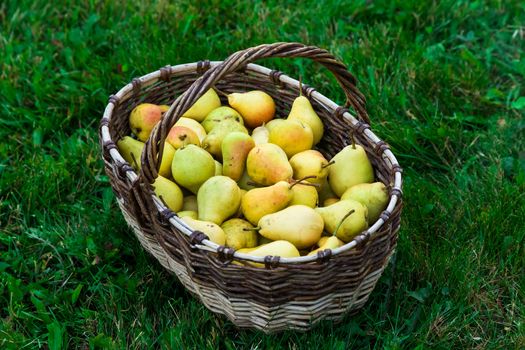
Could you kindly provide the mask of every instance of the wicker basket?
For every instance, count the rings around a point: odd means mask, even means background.
[[[145,249],[150,253],[168,270],[176,274],[180,281],[212,311],[224,315],[239,327],[254,328],[272,332],[288,329],[306,330],[322,319],[339,320],[346,314],[363,306],[395,249],[402,205],[401,194],[401,169],[389,147],[370,130],[364,98],[355,86],[355,78],[348,72],[346,67],[325,50],[297,43],[275,43],[251,48],[235,53],[222,62],[201,62],[165,67],[157,71],[135,79],[109,98],[100,126],[100,138],[105,168],[124,217]],[[211,86],[227,93],[257,89],[265,91],[275,99],[278,117],[286,117],[292,102],[299,92],[299,82],[280,72],[250,63],[258,59],[270,57],[309,58],[321,64],[333,73],[347,96],[347,107],[351,106],[357,115],[357,119],[345,108],[338,105],[308,86],[302,85],[303,94],[309,98],[314,108],[325,124],[325,134],[317,149],[329,159],[349,143],[349,134],[353,133],[356,141],[365,148],[375,170],[376,178],[386,184],[390,190],[390,202],[378,221],[352,241],[337,249],[321,251],[317,255],[296,258],[252,257],[208,241],[202,232],[193,231],[161,202],[153,193],[151,184],[157,175],[158,162],[167,133],[181,115]],[[140,173],[135,172],[117,151],[116,140],[131,133],[127,118],[131,110],[141,102],[172,105],[146,143]],[[234,260],[264,263],[264,268],[252,267],[230,263]]]

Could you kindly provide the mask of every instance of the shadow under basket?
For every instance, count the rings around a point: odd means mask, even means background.
[[[106,172],[124,217],[145,249],[157,259],[166,269],[175,274],[185,287],[195,295],[212,311],[224,315],[238,327],[258,329],[268,333],[290,329],[307,330],[320,320],[340,320],[348,313],[359,309],[365,304],[395,249],[402,205],[402,171],[389,147],[371,131],[364,98],[355,85],[356,81],[344,65],[325,50],[297,43],[276,43],[258,46],[234,53],[224,61],[218,62],[205,61],[166,67],[136,79],[111,96],[100,124],[100,140]],[[286,117],[293,101],[299,94],[299,82],[279,72],[251,63],[258,59],[272,57],[293,58],[299,57],[313,59],[332,72],[345,93],[352,115],[347,108],[341,107],[309,86],[302,85],[302,93],[309,99],[325,126],[324,137],[316,147],[328,160],[350,142],[350,134],[354,135],[355,142],[364,147],[374,168],[376,180],[384,183],[390,191],[389,202],[380,219],[350,242],[336,249],[320,251],[317,255],[294,258],[266,257],[253,257],[213,243],[201,232],[192,230],[154,195],[151,185],[157,175],[158,162],[167,133],[184,112],[212,86],[225,93],[262,90],[271,95],[276,103],[277,117]],[[120,154],[115,141],[131,133],[128,120],[131,110],[143,102],[172,105],[151,135],[144,149],[140,172],[135,172]],[[263,263],[264,267],[256,267],[234,264],[232,260]]]

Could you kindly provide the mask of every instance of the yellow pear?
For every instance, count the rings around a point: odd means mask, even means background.
[[[343,246],[345,243],[339,239],[335,236],[331,235],[332,236],[322,236],[319,240],[316,245],[319,247],[321,247],[326,243],[329,238],[333,237],[337,238],[338,244],[338,246]]]
[[[234,132],[240,132],[248,135],[248,130],[241,124],[236,122],[231,119],[226,119],[215,126],[207,135],[203,141],[202,146],[207,151],[218,159],[222,159],[222,143],[224,139],[229,133]]]
[[[291,157],[289,161],[294,173],[294,179],[301,179],[312,176],[315,176],[306,180],[312,183],[322,184],[327,177],[329,172],[329,167],[333,164],[326,160],[326,159],[318,150],[307,150],[300,152]]]
[[[221,148],[222,148],[223,169],[222,170],[223,174],[230,177],[235,181],[240,180],[245,169],[247,154],[256,146],[250,135],[240,132],[232,132],[224,137]]]
[[[253,129],[274,118],[275,112],[275,103],[272,97],[263,91],[258,90],[255,90],[243,93],[233,93],[227,96],[229,105],[239,112],[242,116],[246,126]]]
[[[158,106],[154,104],[148,103],[143,103],[138,105],[134,108],[130,114],[129,121],[130,126],[131,130],[137,137],[141,141],[145,142],[149,137],[151,132],[155,126],[160,120],[162,115],[162,109]]]
[[[250,255],[260,257],[273,256],[277,256],[285,258],[291,258],[300,256],[299,252],[295,246],[289,242],[285,240],[278,240],[252,248],[246,248],[238,250],[239,253],[249,254]],[[243,263],[259,267],[264,267],[265,264],[248,262],[247,261]]]
[[[120,139],[117,143],[118,148],[120,153],[125,160],[136,170],[140,170],[141,155],[145,144],[143,142],[136,140],[129,136],[125,136]]]
[[[365,150],[362,146],[354,144],[345,147],[332,158],[334,163],[329,167],[329,174],[328,178],[330,186],[338,197],[341,197],[344,192],[349,188],[357,184],[364,183],[370,183],[374,181],[374,172]]]
[[[334,197],[330,197],[332,198],[328,198],[324,200],[323,205],[325,207],[338,202],[341,199]]]
[[[241,115],[234,109],[230,107],[226,106],[222,106],[215,109],[208,114],[201,124],[204,129],[208,133],[217,125],[221,122],[225,120],[231,120],[239,123],[244,126],[244,122]]]
[[[288,158],[293,156],[298,153],[312,148],[313,142],[313,134],[309,125],[297,120],[279,119],[275,119],[266,124],[269,131],[269,142],[277,145],[284,150]]]
[[[209,89],[206,93],[199,98],[181,117],[189,118],[193,119],[201,123],[209,113],[213,110],[221,106],[221,102],[217,94],[213,89]]]
[[[166,141],[176,149],[183,147],[189,144],[193,144],[199,146],[200,146],[200,142],[199,138],[195,132],[191,129],[187,127],[179,125],[174,125],[170,130],[166,137]]]
[[[128,136],[125,136],[116,143],[122,156],[135,170],[139,170],[141,166],[141,154],[144,148],[144,143],[140,141],[134,139]],[[169,143],[165,143],[162,159],[159,171],[159,175],[163,176],[167,178],[171,177],[171,166],[175,150]]]
[[[241,207],[244,217],[255,226],[263,216],[276,212],[286,207],[292,198],[293,194],[290,188],[291,187],[289,183],[285,181],[281,181],[271,186],[252,189],[247,192],[242,198],[241,203]]]
[[[161,111],[163,114],[169,110],[170,106],[168,105],[158,105],[161,110]]]
[[[152,185],[155,193],[167,206],[170,209],[174,212],[177,212],[181,210],[183,205],[183,195],[181,190],[177,184],[169,180],[164,177],[159,175],[155,180]]]
[[[348,200],[341,200],[336,203],[326,207],[319,207],[314,210],[321,215],[324,221],[325,230],[336,235],[340,239],[344,242],[348,242],[367,228],[368,224],[367,220],[368,212],[367,208],[360,203],[349,198]]]
[[[202,232],[208,236],[209,240],[219,245],[225,245],[226,240],[226,236],[224,232],[220,226],[214,223],[200,220],[195,220],[188,216],[186,216],[181,218],[185,223],[194,230],[197,230]]]
[[[173,159],[175,152],[175,148],[169,144],[170,143],[165,142],[163,151],[162,158],[159,170],[159,175],[163,176],[168,178],[172,176],[171,167]]]
[[[289,114],[287,118],[289,120],[299,120],[309,125],[313,133],[313,145],[316,145],[321,139],[323,135],[324,131],[324,126],[322,121],[313,108],[309,100],[304,96],[298,96],[294,101],[291,109]]]
[[[197,211],[185,210],[177,212],[177,214],[180,218],[185,217],[190,217],[193,219],[197,220],[198,218],[198,216]]]
[[[345,244],[335,236],[332,236],[328,237],[321,237],[321,238],[317,244],[320,247],[308,253],[307,255],[317,255],[318,252],[322,250],[331,249],[335,249]]]
[[[186,188],[192,192],[197,193],[198,189],[204,182],[215,174],[215,162],[212,156],[204,150],[196,145],[191,144],[183,148],[176,150],[172,164],[172,175],[175,181],[180,185]]]
[[[246,221],[238,218],[234,218],[224,222],[221,227],[225,233],[226,237],[226,241],[225,245],[234,249],[237,250],[244,248],[252,248],[257,246],[258,240],[257,238],[258,236],[255,230],[253,230],[253,225]]]
[[[219,225],[227,219],[236,213],[241,202],[241,192],[235,181],[226,176],[213,176],[203,183],[200,187],[197,194],[198,212],[198,216],[199,220],[214,222]]]
[[[286,154],[279,146],[271,143],[267,143],[265,144],[257,145],[248,154],[246,165],[248,175],[256,183],[266,186],[271,185],[283,180],[287,180],[292,178],[293,172],[292,168],[288,161]]]
[[[190,196],[185,196],[183,199],[183,206],[182,210],[185,211],[193,211],[197,212],[198,211],[197,196],[193,195],[188,195]]]
[[[196,134],[201,144],[207,133],[203,127],[200,123],[193,119],[182,117],[174,124],[177,126],[182,126],[186,127],[190,129]]]
[[[274,213],[266,215],[259,220],[258,224],[259,234],[272,240],[285,240],[293,244],[299,249],[309,248],[319,240],[323,231],[324,224],[321,215],[311,208],[303,205],[294,205]]]
[[[310,185],[301,183],[302,182],[298,182],[293,184],[291,188],[293,194],[289,205],[305,205],[312,208],[316,208],[318,201],[318,193],[315,187]]]
[[[368,210],[368,216],[369,224],[376,222],[379,218],[382,212],[387,206],[389,199],[388,191],[385,185],[381,182],[375,182],[373,183],[366,183],[355,185],[347,189],[343,194],[341,198],[342,200],[349,199],[355,200],[366,206]]]
[[[252,135],[251,135],[256,145],[264,144],[269,142],[269,131],[264,124],[262,125],[257,127],[252,131]]]

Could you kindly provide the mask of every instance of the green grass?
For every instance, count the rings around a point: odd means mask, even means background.
[[[0,315],[0,348],[57,348],[311,349],[382,348],[393,349],[525,349],[525,39],[525,7],[521,1],[459,1],[419,2],[318,1],[298,5],[293,1],[181,1],[133,2],[96,1],[6,1],[0,2]],[[151,257],[147,255],[126,226],[103,171],[96,129],[109,95],[134,78],[166,65],[207,59],[218,60],[239,49],[273,41],[299,41],[329,49],[351,68],[367,98],[374,131],[391,145],[405,171],[405,201],[397,255],[380,280],[363,310],[339,323],[323,322],[308,333],[286,332],[274,335],[236,329],[229,321],[208,311]],[[344,96],[324,70],[308,61],[271,59],[260,62],[299,77],[340,103]]]

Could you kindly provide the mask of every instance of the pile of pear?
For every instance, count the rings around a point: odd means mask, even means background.
[[[157,178],[152,185],[156,195],[190,227],[206,234],[212,242],[230,247],[241,253],[263,257],[269,255],[289,258],[316,254],[320,250],[337,248],[349,242],[376,221],[388,203],[389,198],[386,186],[381,182],[374,182],[374,170],[363,147],[353,142],[342,149],[331,159],[326,159],[315,147],[323,137],[325,126],[308,99],[301,95],[295,99],[286,118],[276,118],[275,102],[268,93],[258,90],[227,94],[228,105],[223,105],[216,91],[210,88],[172,127],[166,138]],[[132,135],[125,136],[117,142],[122,157],[138,171],[144,143],[169,106],[143,103],[136,106],[129,115],[129,124]]]

